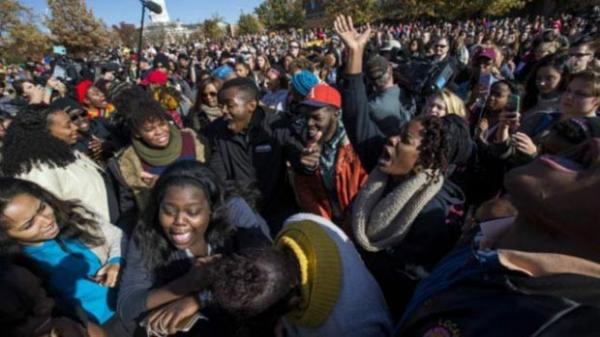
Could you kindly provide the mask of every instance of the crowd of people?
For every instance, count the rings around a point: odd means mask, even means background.
[[[597,8],[586,14],[564,14],[551,18],[541,16],[355,27],[351,17],[340,16],[326,29],[199,41],[190,45],[147,46],[139,54],[120,48],[90,55],[54,55],[20,65],[0,63],[0,323],[3,336],[265,336],[376,337],[399,336],[597,336],[594,320],[600,318],[600,230],[595,228],[600,218],[600,15]]]

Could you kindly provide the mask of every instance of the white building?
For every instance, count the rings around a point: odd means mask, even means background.
[[[179,20],[171,21],[167,8],[166,0],[151,0],[162,7],[162,12],[158,14],[149,11],[149,24],[145,29],[147,36],[152,36],[155,43],[157,38],[163,43],[174,43],[182,38],[187,39],[193,30],[190,29],[190,25],[183,25]]]
[[[161,6],[162,10],[163,11],[159,14],[154,13],[150,11],[149,17],[150,19],[150,23],[153,24],[162,24],[169,23],[170,19],[166,5],[165,0],[153,0],[153,2]]]

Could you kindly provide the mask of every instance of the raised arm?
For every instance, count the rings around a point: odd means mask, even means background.
[[[374,168],[385,140],[384,136],[369,116],[369,107],[367,95],[362,73],[364,51],[371,34],[370,25],[361,34],[355,29],[351,17],[338,16],[334,23],[334,30],[340,37],[346,47],[348,55],[342,90],[342,119],[348,136],[364,167],[368,171]]]
[[[362,73],[362,61],[365,47],[369,40],[371,33],[371,29],[369,25],[367,25],[365,30],[361,33],[356,30],[353,24],[352,18],[350,16],[346,17],[339,15],[334,22],[334,30],[340,37],[348,51],[349,58],[346,65],[345,74],[351,75],[360,74]]]

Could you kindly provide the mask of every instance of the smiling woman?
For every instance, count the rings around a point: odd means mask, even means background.
[[[121,213],[141,211],[145,208],[150,190],[158,177],[168,165],[184,159],[193,159],[203,163],[206,157],[204,144],[200,142],[195,132],[190,129],[178,129],[175,125],[171,124],[165,111],[158,102],[154,100],[144,90],[137,88],[127,88],[121,93],[116,103],[119,111],[124,114],[126,121],[131,133],[132,145],[122,151],[109,166],[111,172],[116,178],[119,183],[119,195],[121,200],[136,200],[128,203],[121,203]]]
[[[168,168],[160,177],[152,190],[146,212],[134,231],[127,259],[128,263],[124,273],[118,304],[118,311],[130,330],[134,331],[143,317],[147,317],[147,326],[156,331],[162,330],[174,335],[181,322],[200,311],[210,318],[210,322],[201,323],[203,329],[216,329],[214,334],[201,330],[208,335],[223,335],[220,316],[212,316],[210,309],[206,310],[210,303],[210,297],[206,289],[211,277],[207,267],[217,254],[230,254],[246,248],[265,246],[269,244],[267,225],[241,197],[234,196],[235,191],[227,188],[211,170],[195,161],[182,161]]]
[[[107,289],[116,287],[121,261],[121,230],[111,225],[100,225],[86,208],[74,202],[61,200],[34,183],[12,178],[0,178],[0,252],[21,252],[36,264],[48,285],[63,307],[75,312],[80,305],[92,323],[106,324],[114,314],[114,307],[110,305],[115,294]]]
[[[7,131],[3,149],[3,158],[12,158],[1,163],[1,169],[5,176],[16,177],[35,182],[39,184],[59,197],[68,200],[77,199],[105,221],[111,220],[111,211],[109,207],[109,193],[99,167],[85,155],[70,148],[77,141],[77,128],[72,122],[69,116],[62,108],[53,105],[48,108],[33,106],[17,116]]]

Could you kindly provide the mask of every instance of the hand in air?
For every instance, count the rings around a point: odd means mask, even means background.
[[[349,49],[359,49],[365,47],[370,37],[371,33],[371,28],[369,24],[367,24],[366,28],[361,34],[356,30],[353,23],[352,17],[348,16],[339,15],[334,22],[334,31],[339,35],[341,39],[344,43]]]

